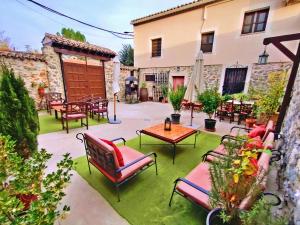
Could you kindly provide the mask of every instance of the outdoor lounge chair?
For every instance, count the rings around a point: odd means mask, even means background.
[[[145,155],[125,145],[126,142],[124,138],[118,138],[111,141],[113,142],[122,140],[124,145],[118,148],[123,158],[124,166],[119,166],[119,160],[115,151],[113,147],[106,142],[90,134],[86,133],[80,133],[76,135],[76,138],[80,140],[84,143],[86,154],[87,161],[90,174],[91,174],[90,163],[103,174],[107,178],[113,183],[116,189],[117,193],[118,201],[120,201],[119,187],[136,176],[140,173],[155,164],[156,174],[157,176],[157,172],[156,153],[151,152]]]
[[[46,99],[46,108],[49,113],[52,114],[51,110],[53,106],[59,106],[63,105],[64,101],[63,97],[62,99],[62,94],[57,92],[51,92],[47,93],[45,97]]]
[[[211,184],[209,168],[209,162],[202,162],[195,168],[184,178],[180,178],[176,179],[169,203],[169,206],[171,206],[173,197],[175,192],[176,193],[183,197],[184,197],[193,202],[201,206],[208,211],[212,210],[209,200],[209,196],[211,189]],[[268,153],[262,153],[262,154],[258,161],[258,166],[259,168],[257,176],[261,176],[263,172],[264,173],[268,171],[271,157]],[[251,197],[247,197],[242,201],[240,205],[240,209],[245,210],[249,209],[253,203],[253,199]],[[262,184],[261,189],[263,192],[266,187],[266,180]],[[278,198],[279,201],[281,200]],[[278,205],[281,203],[279,202]]]
[[[87,130],[88,128],[88,117],[87,104],[84,102],[71,102],[73,103],[68,103],[64,104],[65,106],[66,107],[62,110],[61,111],[61,119],[63,131],[66,128],[67,133],[69,133],[69,121],[72,120],[80,120],[81,124],[81,126],[86,126]],[[85,119],[85,123],[84,124],[83,119]],[[65,125],[66,122],[66,127]]]

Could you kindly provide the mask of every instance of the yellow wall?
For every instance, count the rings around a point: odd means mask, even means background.
[[[226,66],[234,65],[238,60],[239,64],[246,65],[257,62],[258,56],[262,53],[264,48],[262,43],[264,38],[267,37],[300,32],[300,4],[285,6],[283,0],[229,0],[202,8],[180,14],[137,26],[134,26],[135,40],[134,38],[135,58],[135,66],[140,68],[155,67],[184,66],[194,65],[195,57],[200,48],[201,36],[201,32],[214,31],[215,33],[213,52],[204,54],[204,62],[206,65],[215,64],[222,64]],[[262,8],[270,6],[269,15],[266,30],[263,32],[245,35],[241,35],[244,13],[248,11]],[[162,56],[158,58],[151,58],[151,39],[162,37]],[[273,46],[268,46],[267,51],[270,55],[269,62],[274,62],[287,61],[289,60]],[[289,46],[296,50],[296,42]]]

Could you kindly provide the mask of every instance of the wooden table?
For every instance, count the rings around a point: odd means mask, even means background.
[[[144,134],[158,139],[168,143],[172,145],[173,147],[173,165],[175,161],[176,150],[176,146],[179,145],[178,143],[191,136],[195,134],[194,144],[179,144],[182,145],[193,145],[195,149],[196,144],[196,140],[199,133],[199,131],[195,129],[187,127],[177,124],[172,124],[171,129],[171,131],[165,131],[164,128],[164,124],[159,124],[154,126],[140,130],[136,131],[139,136],[139,145],[141,149],[142,141],[142,134]],[[143,144],[146,145],[148,144]]]
[[[50,108],[54,109],[55,113],[55,118],[58,119],[58,112],[63,111],[61,112],[65,112],[66,109],[64,105],[60,105],[58,106],[53,106]]]

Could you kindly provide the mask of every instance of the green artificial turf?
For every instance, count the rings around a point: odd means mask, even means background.
[[[198,136],[197,145],[195,149],[191,146],[178,146],[176,156],[175,165],[172,164],[172,155],[171,146],[161,145],[150,145],[142,146],[141,152],[146,153],[151,151],[156,152],[158,156],[157,160],[158,166],[158,176],[155,175],[155,167],[153,166],[142,173],[127,183],[121,186],[121,201],[117,203],[117,197],[114,187],[110,181],[106,178],[92,166],[92,175],[89,174],[88,168],[85,156],[75,159],[77,163],[76,170],[89,184],[104,196],[120,215],[126,219],[130,224],[137,225],[205,225],[206,212],[201,207],[197,206],[189,201],[178,195],[174,196],[171,209],[168,204],[174,183],[173,183],[176,178],[185,176],[196,166],[201,162],[201,156],[206,152],[218,146],[220,142],[220,136],[203,132]],[[138,137],[130,140],[125,144],[138,150]],[[143,136],[143,142],[160,143],[160,141],[147,136]],[[193,143],[194,137],[192,136],[181,143]]]
[[[61,120],[55,119],[55,118],[54,114],[50,115],[51,114],[42,114],[44,115],[39,115],[39,117],[40,129],[39,134],[43,134],[53,132],[62,131],[62,127]],[[101,124],[107,122],[107,119],[100,119],[100,121],[97,121],[99,120],[89,118],[88,122],[89,124],[89,126]],[[69,129],[78,128],[80,128],[80,120],[78,121],[69,121]],[[85,123],[85,118],[84,121]]]

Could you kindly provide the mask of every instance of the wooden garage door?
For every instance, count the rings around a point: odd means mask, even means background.
[[[64,62],[64,76],[66,87],[66,92],[68,101],[75,101],[79,100],[83,97],[90,96],[106,98],[105,81],[104,70],[102,66],[90,65],[81,64],[66,62]]]

